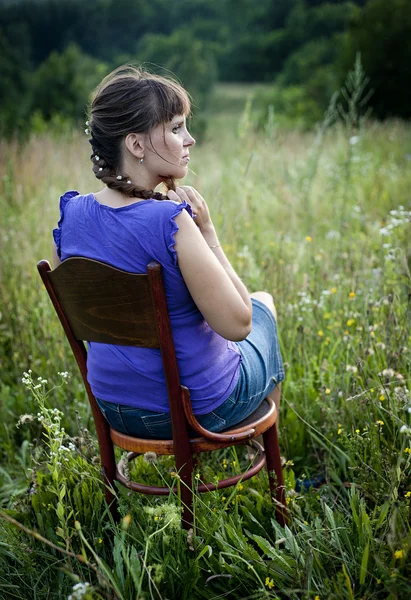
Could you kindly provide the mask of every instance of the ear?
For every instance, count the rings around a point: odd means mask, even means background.
[[[144,140],[144,136],[140,134],[134,133],[128,133],[124,141],[126,149],[135,157],[139,159],[144,157],[144,151],[145,147]]]

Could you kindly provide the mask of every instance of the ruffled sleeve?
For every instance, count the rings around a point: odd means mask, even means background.
[[[177,258],[177,253],[175,249],[175,241],[174,237],[179,228],[176,222],[175,223],[175,218],[185,209],[190,215],[194,219],[191,207],[186,201],[179,203],[172,201],[167,201],[173,206],[170,212],[167,231],[166,233],[167,239],[166,239],[168,250],[172,258],[174,267],[177,267],[178,263]]]
[[[61,228],[64,218],[64,212],[67,204],[70,200],[72,198],[79,195],[79,192],[72,190],[73,191],[68,191],[60,197],[60,218],[58,222],[57,227],[53,231],[53,236],[55,243],[58,257],[61,259]]]

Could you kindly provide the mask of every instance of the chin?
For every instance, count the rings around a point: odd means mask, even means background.
[[[172,173],[167,174],[169,175],[160,176],[161,180],[161,181],[165,182],[170,179],[177,180],[182,179],[186,177],[188,172],[188,168],[186,166],[182,166],[182,167],[175,168]]]

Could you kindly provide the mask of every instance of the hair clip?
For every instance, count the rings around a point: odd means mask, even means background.
[[[100,160],[100,157],[97,155],[95,155],[94,158],[97,162],[98,161]]]
[[[120,181],[122,180],[122,176],[120,175],[119,175],[115,178]]]
[[[100,172],[104,170],[103,169],[101,166],[99,169]]]
[[[127,180],[127,184],[131,184],[132,183],[131,180]]]

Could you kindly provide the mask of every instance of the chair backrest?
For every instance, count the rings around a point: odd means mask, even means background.
[[[98,435],[106,426],[87,380],[87,352],[83,341],[107,343],[160,349],[163,362],[173,428],[173,437],[187,429],[182,400],[182,393],[163,280],[161,265],[155,262],[148,263],[146,275],[126,272],[95,260],[81,257],[75,257],[64,260],[56,269],[52,270],[47,260],[39,261],[37,268],[64,329],[82,375],[92,409]]]
[[[154,348],[160,348],[160,342],[157,333],[155,314],[148,275],[125,272],[95,260],[74,257],[66,260],[53,271],[48,272],[48,279],[73,333],[77,340]],[[156,268],[157,263],[153,263],[148,269]]]

